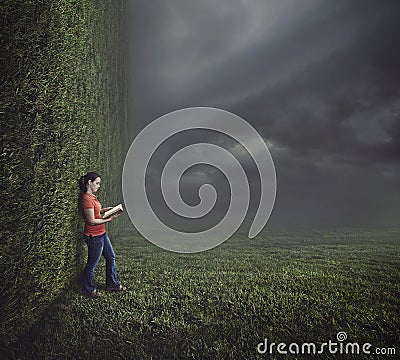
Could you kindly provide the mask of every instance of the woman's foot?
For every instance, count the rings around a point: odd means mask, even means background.
[[[121,285],[120,285],[116,287],[107,287],[107,290],[112,291],[125,291],[126,289],[127,288]]]
[[[85,294],[90,298],[98,298],[102,295],[98,292],[96,291],[98,290],[94,290],[93,292]]]

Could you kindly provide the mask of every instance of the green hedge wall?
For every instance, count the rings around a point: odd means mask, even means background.
[[[12,342],[38,320],[45,309],[81,271],[86,250],[81,239],[82,223],[77,210],[78,193],[77,180],[86,171],[96,171],[103,177],[99,197],[104,206],[121,202],[121,171],[125,148],[123,139],[129,128],[123,45],[124,1],[92,1],[3,0],[0,5],[1,15],[1,58],[1,205],[0,292],[2,305],[0,335],[4,346]],[[107,228],[113,234],[117,231],[118,221]]]

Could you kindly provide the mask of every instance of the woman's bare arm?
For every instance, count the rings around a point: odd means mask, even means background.
[[[109,222],[112,220],[117,216],[114,215],[109,218],[105,219],[95,219],[94,214],[94,209],[92,208],[86,208],[88,209],[84,209],[84,213],[87,220],[90,225],[97,225]]]

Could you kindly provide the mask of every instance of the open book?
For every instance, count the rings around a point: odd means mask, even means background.
[[[119,214],[123,212],[122,204],[120,204],[116,206],[109,210],[104,213],[103,218],[104,219],[111,217],[113,215]]]

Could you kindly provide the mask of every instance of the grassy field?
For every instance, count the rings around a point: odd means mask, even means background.
[[[14,347],[13,355],[22,358],[82,358],[183,359],[242,359],[275,358],[278,353],[260,355],[255,348],[267,338],[269,342],[301,343],[308,342],[321,343],[335,340],[339,331],[347,332],[347,342],[371,343],[373,348],[395,348],[399,353],[400,337],[400,230],[372,231],[324,231],[266,231],[263,235],[251,240],[238,235],[211,251],[195,254],[176,254],[159,249],[137,235],[127,232],[113,239],[120,281],[129,288],[125,293],[108,293],[104,291],[105,262],[101,261],[95,275],[98,288],[103,294],[101,299],[88,299],[80,296],[78,283],[68,289],[50,309],[44,318]],[[314,358],[334,358],[328,352]],[[381,358],[373,354],[364,358]],[[300,358],[297,354],[287,358]],[[384,358],[396,358],[392,355]]]
[[[100,198],[103,204],[116,204],[121,201],[121,172],[130,126],[126,61],[125,1],[99,0],[2,0],[0,4],[0,46],[0,93],[0,210],[5,215],[0,218],[0,315],[0,349],[6,347],[35,323],[68,283],[81,263],[83,246],[76,240],[81,238],[82,229],[77,209],[78,195],[77,179],[89,170],[100,173],[105,187]]]

